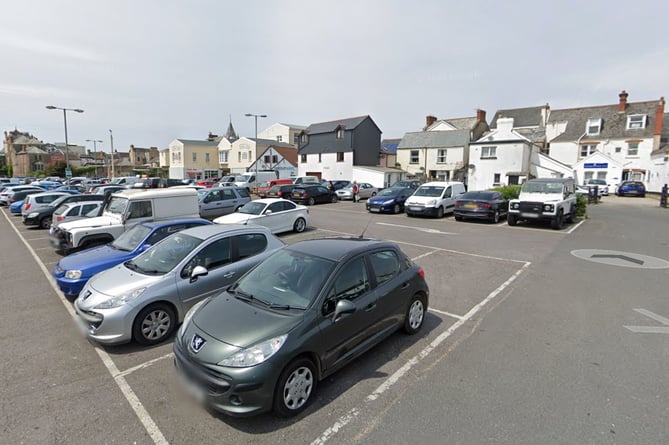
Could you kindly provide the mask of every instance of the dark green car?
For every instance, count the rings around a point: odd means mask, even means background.
[[[304,241],[282,248],[250,271],[224,292],[197,305],[187,314],[174,342],[175,364],[188,389],[202,401],[217,410],[235,416],[244,416],[272,410],[281,417],[293,416],[305,409],[319,381],[336,371],[400,328],[412,335],[422,327],[428,305],[429,291],[422,268],[413,263],[395,243],[364,238],[328,238]]]

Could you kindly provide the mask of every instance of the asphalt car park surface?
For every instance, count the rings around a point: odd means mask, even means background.
[[[361,417],[375,423],[375,413],[383,411],[387,400],[398,402],[407,387],[420,386],[421,377],[470,335],[474,327],[521,283],[525,283],[534,263],[545,262],[563,240],[578,234],[583,224],[591,224],[591,220],[566,226],[562,231],[553,231],[547,226],[533,226],[456,222],[452,216],[442,219],[408,218],[404,215],[368,214],[363,203],[342,202],[311,207],[311,228],[303,233],[279,236],[286,243],[323,236],[362,235],[393,240],[424,269],[430,289],[430,308],[422,332],[412,337],[397,333],[342,370],[321,382],[308,409],[296,418],[282,421],[268,414],[248,419],[234,419],[209,411],[191,401],[178,384],[172,362],[172,341],[148,348],[133,344],[105,348],[88,342],[76,328],[70,302],[63,298],[46,277],[60,257],[49,245],[47,231],[24,227],[20,220],[2,208],[0,241],[3,251],[5,314],[0,336],[5,356],[1,369],[3,389],[0,443],[322,443],[347,437],[355,441],[360,429],[346,429]]]

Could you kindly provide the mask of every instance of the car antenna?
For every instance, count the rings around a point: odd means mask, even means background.
[[[365,238],[364,237],[364,235],[373,217],[373,216],[370,212],[370,216],[369,219],[362,232],[359,236],[358,238],[361,239]]]

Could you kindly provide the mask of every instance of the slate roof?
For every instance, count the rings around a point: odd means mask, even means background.
[[[199,146],[216,147],[217,145],[215,142],[206,140],[193,140],[177,138],[176,140],[184,144],[191,145]]]
[[[565,132],[548,142],[559,142],[586,141],[599,141],[607,139],[632,138],[652,138],[654,131],[655,112],[657,101],[646,101],[644,102],[628,103],[624,112],[618,112],[618,104],[558,110],[552,110],[547,124],[567,121]],[[647,116],[646,128],[641,129],[626,129],[628,115],[639,114]],[[602,118],[600,133],[597,135],[583,135],[586,129],[586,123],[589,118]]]
[[[475,115],[474,117],[457,118],[451,119],[442,120],[453,126],[458,130],[463,129],[467,129],[471,130],[475,127],[478,121]]]
[[[398,146],[398,149],[433,148],[459,147],[467,145],[470,141],[470,130],[453,130],[451,131],[435,131],[413,132],[406,133]]]
[[[537,127],[541,125],[542,113],[544,106],[539,106],[537,107],[532,107],[502,110],[498,110],[493,117],[490,126],[491,129],[495,129],[497,119],[501,117],[514,119],[514,129],[521,127]]]
[[[334,132],[339,126],[343,126],[345,130],[351,130],[355,128],[366,119],[370,117],[369,115],[361,116],[343,119],[325,122],[311,124],[306,128],[305,132],[310,135],[317,134]]]
[[[273,145],[272,148],[277,152],[288,162],[293,166],[297,166],[297,160],[298,156],[297,149],[293,146],[286,147]]]
[[[259,145],[264,145],[278,147],[283,147],[295,149],[294,145],[283,142],[280,142],[273,139],[265,139],[257,138],[259,139],[251,138],[246,138],[253,141],[254,141]]]
[[[397,149],[400,142],[401,142],[401,138],[397,138],[393,139],[383,139],[381,142],[382,147],[382,151],[387,153],[394,154],[397,152]]]

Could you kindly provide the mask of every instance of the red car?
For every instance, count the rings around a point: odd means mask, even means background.
[[[199,180],[197,181],[197,185],[206,187],[207,188],[212,188],[215,183],[216,182],[212,179],[202,179],[204,180]]]

